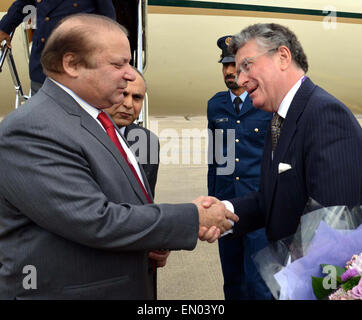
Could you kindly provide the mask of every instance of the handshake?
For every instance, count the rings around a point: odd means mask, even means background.
[[[217,240],[223,233],[232,228],[232,225],[229,219],[234,222],[238,222],[239,220],[238,216],[226,209],[225,205],[221,201],[216,198],[208,196],[209,197],[201,196],[192,201],[197,207],[199,214],[199,239],[203,241],[207,241],[211,243]]]

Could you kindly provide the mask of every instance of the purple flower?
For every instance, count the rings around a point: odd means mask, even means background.
[[[358,270],[354,269],[348,269],[346,272],[341,275],[341,280],[344,282],[351,278],[356,276],[360,274],[359,273]]]
[[[362,276],[361,278],[357,286],[356,286],[351,290],[353,295],[358,299],[362,299]]]

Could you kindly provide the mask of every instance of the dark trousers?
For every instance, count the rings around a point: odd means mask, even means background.
[[[225,300],[268,300],[272,299],[272,295],[258,272],[252,259],[252,255],[265,247],[268,243],[265,233],[265,229],[263,228],[247,234],[241,238],[237,238],[230,235],[220,238],[218,242],[219,246],[219,252],[224,280],[224,290]]]

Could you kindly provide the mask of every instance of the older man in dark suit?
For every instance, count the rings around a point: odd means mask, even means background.
[[[155,189],[159,164],[159,141],[157,136],[149,130],[135,123],[142,109],[143,103],[147,90],[146,82],[141,72],[134,68],[136,75],[136,80],[128,83],[127,87],[124,92],[124,99],[122,103],[115,105],[110,108],[105,109],[110,115],[130,145],[132,150],[138,159],[138,161],[142,166],[147,178],[153,198],[155,194]]]
[[[130,65],[131,55],[126,30],[113,20],[99,15],[80,14],[66,17],[52,33],[42,53],[42,65],[48,77],[39,92],[21,107],[9,114],[0,125],[0,299],[155,299],[156,285],[155,278],[157,264],[163,264],[168,255],[160,253],[158,249],[193,249],[198,238],[212,242],[232,226],[227,219],[239,220],[220,203],[208,209],[202,207],[203,196],[195,199],[194,203],[154,205],[148,182],[143,170],[112,121],[103,109],[122,102],[127,83],[135,80],[135,74]],[[30,284],[26,281],[30,276],[33,280]]]
[[[316,85],[305,75],[308,70],[307,57],[295,35],[286,27],[275,24],[259,24],[248,27],[233,37],[230,46],[235,54],[238,73],[238,83],[246,87],[255,107],[274,113],[263,154],[260,192],[254,192],[243,198],[231,200],[235,210],[241,221],[237,224],[236,231],[245,232],[265,226],[269,240],[277,240],[293,234],[296,230],[309,196],[324,206],[341,205],[353,206],[362,204],[362,166],[358,165],[362,157],[362,130],[355,117],[344,104]]]
[[[232,38],[230,47],[235,56],[238,75],[238,83],[246,88],[255,107],[274,113],[266,139],[261,168],[261,183],[259,191],[253,192],[244,197],[230,200],[241,221],[235,225],[234,232],[243,234],[265,226],[268,239],[272,241],[282,239],[295,233],[308,199],[312,198],[324,206],[345,205],[352,207],[361,204],[362,198],[362,130],[354,115],[344,104],[315,84],[305,75],[308,70],[307,57],[295,34],[286,27],[276,24],[256,24],[246,28]]]

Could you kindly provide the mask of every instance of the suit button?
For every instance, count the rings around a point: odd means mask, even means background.
[[[255,133],[258,133],[259,131],[258,127],[257,129],[256,127],[254,130]]]
[[[46,21],[48,21],[46,22],[50,21],[50,17],[46,17],[45,20]]]
[[[239,139],[235,139],[235,142],[238,143],[239,143]]]
[[[237,120],[236,123],[239,124],[240,124],[240,120]]]
[[[236,177],[235,180],[238,181],[241,179],[238,177]]]
[[[239,162],[239,158],[236,158],[235,161],[238,162]]]
[[[73,7],[76,8],[78,7],[78,3],[73,3]]]
[[[45,38],[41,38],[41,42],[44,43],[45,42]]]
[[[41,3],[43,1],[41,0],[37,0],[37,3]]]

